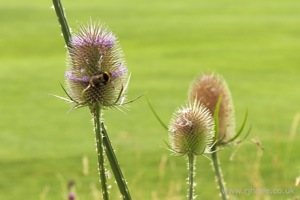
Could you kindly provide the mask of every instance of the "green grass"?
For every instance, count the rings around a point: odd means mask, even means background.
[[[241,123],[247,107],[249,112],[249,124],[253,125],[252,133],[246,142],[239,146],[237,151],[233,148],[225,149],[219,153],[224,175],[228,188],[255,189],[279,189],[294,188],[294,194],[279,195],[269,194],[270,199],[294,199],[299,196],[299,186],[295,188],[295,180],[300,174],[299,143],[300,145],[299,126],[296,130],[296,136],[291,136],[291,128],[294,117],[300,113],[300,66],[300,12],[300,2],[296,0],[251,0],[181,1],[177,0],[157,1],[116,0],[110,1],[79,1],[63,0],[70,26],[75,28],[78,22],[87,22],[90,18],[104,22],[116,33],[123,48],[129,69],[132,74],[128,97],[132,98],[145,92],[161,117],[167,125],[174,110],[185,101],[190,83],[200,73],[210,71],[218,72],[224,76],[231,90],[235,106],[237,124]],[[69,107],[66,103],[48,94],[64,95],[59,84],[64,82],[65,61],[66,51],[54,11],[50,9],[53,1],[21,1],[14,0],[1,3],[0,14],[0,95],[0,200],[37,199],[65,199],[66,185],[69,179],[75,179],[77,195],[82,199],[93,199],[92,192],[95,184],[99,190],[93,129],[88,109],[82,109],[68,113]],[[186,199],[186,160],[180,157],[173,157],[164,149],[165,145],[163,141],[168,139],[167,134],[154,117],[143,98],[130,104],[131,109],[124,114],[115,110],[105,110],[105,121],[113,144],[129,185],[133,199]],[[207,159],[200,157],[197,160],[196,193],[200,199],[219,199],[210,164]],[[231,195],[232,199],[265,199],[268,195],[249,194]],[[89,160],[89,176],[84,176],[82,172],[82,158],[85,154]],[[253,138],[260,140],[265,148],[261,159],[258,147],[250,141]],[[113,187],[111,191],[112,199],[118,199],[119,195],[116,184],[110,181]],[[234,151],[236,153],[233,161],[228,160]],[[165,164],[161,164],[162,158],[167,159]]]

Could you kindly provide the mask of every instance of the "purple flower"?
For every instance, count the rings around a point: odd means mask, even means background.
[[[121,63],[119,67],[113,72],[111,77],[113,78],[111,79],[115,79],[122,76],[127,73],[127,68],[124,63]]]
[[[112,33],[108,33],[110,34],[107,34],[105,38],[104,38],[102,42],[102,46],[107,47],[105,48],[110,48],[114,45],[116,38]]]
[[[101,107],[113,107],[119,105],[124,96],[128,79],[127,68],[124,61],[122,52],[114,34],[109,29],[98,23],[94,24],[90,22],[87,26],[80,25],[78,30],[73,33],[70,46],[68,49],[68,62],[67,70],[65,74],[67,85],[66,92],[67,90],[68,96],[77,104],[74,106],[91,106],[98,103]]]
[[[71,40],[72,45],[76,47],[81,46],[87,45],[91,43],[91,41],[86,41],[90,38],[83,38],[75,35],[75,36],[72,37],[72,42]]]
[[[78,77],[75,75],[70,71],[66,71],[65,73],[65,77],[74,82],[79,82],[88,83],[90,78],[88,76],[84,76]]]
[[[85,47],[96,47],[101,55],[103,55],[114,46],[116,42],[116,38],[114,34],[102,26],[92,25],[94,26],[88,27],[90,28],[81,26],[81,33],[73,36],[71,42],[72,46],[76,48]]]
[[[68,196],[68,199],[71,200],[75,200],[76,195],[74,194],[76,193],[70,192]]]

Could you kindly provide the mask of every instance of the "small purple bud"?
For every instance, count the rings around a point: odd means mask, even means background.
[[[70,192],[68,196],[68,199],[71,200],[75,200],[76,195],[72,192]]]

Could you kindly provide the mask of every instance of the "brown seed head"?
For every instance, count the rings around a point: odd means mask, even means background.
[[[198,77],[193,83],[189,92],[189,99],[191,100],[196,99],[208,108],[212,115],[214,115],[215,111],[219,98],[221,98],[220,107],[218,117],[218,131],[219,129],[218,137],[219,141],[225,141],[230,138],[233,134],[235,130],[234,115],[234,110],[231,95],[227,85],[224,79],[220,75],[212,74],[203,74]]]

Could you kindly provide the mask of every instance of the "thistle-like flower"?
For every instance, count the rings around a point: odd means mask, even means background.
[[[175,153],[179,155],[188,155],[192,154],[195,155],[201,155],[204,153],[209,153],[213,138],[214,134],[214,123],[213,118],[210,112],[201,104],[197,101],[193,101],[192,103],[188,103],[177,110],[174,114],[169,126],[169,135],[170,143],[171,150]]]
[[[57,96],[62,99],[66,100],[75,104],[74,108],[86,106],[90,108],[94,123],[96,140],[99,175],[99,179],[101,183],[102,193],[102,199],[107,200],[109,197],[104,159],[104,151],[106,153],[114,174],[120,191],[124,199],[131,199],[129,191],[127,187],[126,182],[118,165],[118,163],[101,118],[101,109],[108,107],[114,107],[120,105],[124,105],[125,93],[129,80],[127,73],[127,68],[124,61],[121,50],[114,34],[105,27],[99,23],[94,24],[90,22],[87,26],[81,25],[72,36],[65,16],[63,7],[60,0],[53,0],[53,5],[61,27],[65,42],[68,48],[68,66],[65,74],[67,85],[67,89],[63,88],[69,99]],[[75,194],[70,191],[68,198],[75,199]]]
[[[124,98],[124,94],[128,80],[127,69],[119,44],[114,34],[106,27],[98,23],[94,24],[91,22],[86,26],[80,25],[78,30],[72,35],[68,49],[67,70],[65,74],[66,77],[67,87],[66,91],[71,100],[76,104],[75,107],[88,106],[98,104],[101,108],[112,107],[122,104]]]
[[[200,155],[207,153],[211,153],[212,143],[214,135],[214,121],[212,116],[208,109],[196,100],[195,100],[188,103],[177,110],[174,114],[169,126],[170,150],[176,154],[174,155],[180,155],[187,156],[188,160],[188,191],[187,196],[189,200],[195,199],[194,193],[194,189],[195,183],[194,184],[195,168],[196,163],[195,160],[195,156]]]
[[[211,114],[214,115],[215,113],[218,102],[219,102],[218,119],[218,128],[217,126],[218,134],[218,142],[225,142],[230,139],[230,137],[234,134],[235,130],[234,113],[234,109],[230,92],[227,85],[225,80],[219,75],[213,74],[203,74],[197,78],[192,85],[188,95],[190,100],[196,99],[201,102],[204,106],[208,108]]]

